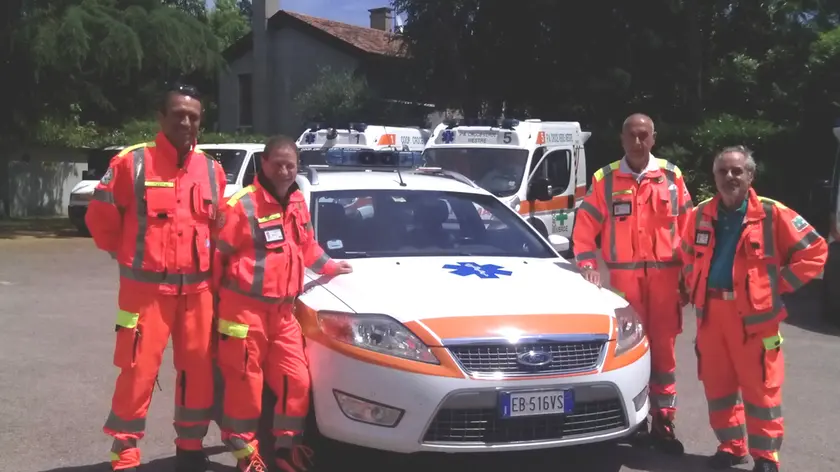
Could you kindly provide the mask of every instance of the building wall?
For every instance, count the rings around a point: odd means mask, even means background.
[[[354,70],[358,65],[358,60],[354,57],[336,49],[312,36],[292,28],[284,28],[271,33],[272,66],[269,72],[270,82],[273,86],[270,115],[270,126],[273,131],[297,137],[303,130],[305,124],[294,104],[295,98],[317,79],[322,67],[329,66],[332,71],[347,69]]]
[[[0,216],[4,215],[15,218],[35,216],[66,216],[71,191],[82,179],[82,172],[87,169],[87,157],[84,150],[76,149],[56,149],[30,148],[4,152],[0,151]]]
[[[224,70],[220,73],[219,88],[219,131],[229,133],[236,132],[239,126],[239,82],[238,75],[242,73],[253,73],[253,55],[250,50],[249,52],[235,60],[230,62]]]

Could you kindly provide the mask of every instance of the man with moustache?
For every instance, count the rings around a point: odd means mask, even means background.
[[[784,363],[780,325],[787,315],[780,294],[794,291],[822,273],[827,257],[827,243],[812,226],[793,210],[776,201],[757,196],[751,185],[757,168],[751,151],[743,146],[725,148],[716,157],[712,166],[718,195],[699,204],[694,210],[683,232],[681,250],[684,265],[683,272],[690,300],[696,307],[698,325],[696,343],[698,377],[703,383],[708,404],[710,423],[720,443],[717,452],[708,461],[714,469],[727,469],[734,465],[746,463],[748,454],[754,458],[754,471],[779,472],[779,452],[784,434],[781,389],[784,378]]]
[[[217,360],[224,380],[223,414],[219,424],[224,442],[237,460],[239,469],[248,472],[263,472],[266,467],[259,453],[257,435],[261,410],[264,379],[277,398],[273,420],[275,457],[277,469],[286,472],[304,471],[311,467],[312,451],[300,443],[309,406],[310,380],[301,329],[293,313],[294,303],[302,291],[305,267],[328,276],[350,273],[353,269],[347,261],[335,262],[318,245],[304,197],[295,181],[300,154],[293,139],[279,135],[268,141],[260,158],[260,169],[255,182],[232,196],[225,206],[219,225],[214,279],[219,289]]]
[[[601,235],[601,254],[608,270],[613,290],[625,298],[640,316],[649,339],[652,359],[652,369],[650,381],[651,416],[650,433],[646,419],[633,439],[639,444],[650,443],[661,451],[676,455],[683,455],[684,447],[676,437],[674,423],[676,410],[675,347],[676,336],[682,331],[680,285],[679,236],[693,205],[681,172],[675,165],[650,154],[655,141],[654,124],[650,117],[636,113],[627,118],[622,127],[621,140],[625,154],[623,158],[595,172],[589,192],[579,208],[576,218],[573,235],[575,257],[584,277],[593,284],[600,285],[600,276],[597,267],[597,253],[596,236]]]
[[[205,472],[208,463],[202,444],[212,416],[213,388],[211,349],[213,302],[211,287],[211,234],[226,181],[222,165],[195,148],[202,112],[200,98],[195,87],[176,84],[166,90],[158,112],[160,130],[154,141],[128,147],[112,159],[108,170],[96,188],[86,216],[86,222],[97,248],[110,253],[119,263],[120,281],[116,322],[116,342],[113,364],[121,369],[117,379],[110,412],[103,431],[114,438],[111,450],[111,464],[114,470],[135,470],[140,464],[140,451],[136,444],[144,435],[147,412],[164,351],[171,335],[173,341],[174,363],[177,371],[174,420],[178,472]]]

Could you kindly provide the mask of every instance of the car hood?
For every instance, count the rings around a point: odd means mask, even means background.
[[[76,184],[71,191],[71,194],[83,195],[86,194],[93,194],[94,191],[99,182],[98,180],[83,180]]]
[[[498,324],[503,317],[505,326],[527,323],[527,332],[538,332],[549,317],[555,332],[564,314],[566,320],[584,317],[597,319],[597,331],[607,334],[613,330],[614,309],[628,303],[610,291],[589,284],[566,260],[492,257],[407,257],[399,258],[352,259],[353,273],[332,277],[309,274],[308,292],[317,284],[342,301],[352,312],[388,315],[403,323],[421,323],[437,332],[435,326],[445,322],[475,325],[475,323]],[[477,325],[474,330],[473,336],[483,334]]]

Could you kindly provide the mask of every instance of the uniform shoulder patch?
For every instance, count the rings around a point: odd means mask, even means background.
[[[105,174],[103,176],[100,181],[103,185],[107,185],[112,181],[113,177],[113,167],[109,167]]]
[[[792,226],[799,232],[800,232],[807,228],[809,224],[802,216],[796,215],[791,221]]]

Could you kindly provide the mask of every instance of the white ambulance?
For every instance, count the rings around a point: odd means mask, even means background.
[[[343,128],[328,124],[313,123],[302,133],[297,142],[301,155],[301,165],[395,165],[403,167],[418,167],[421,161],[422,152],[431,134],[429,130],[417,127],[401,127],[382,125],[370,125],[363,123],[349,123]]]
[[[435,129],[423,153],[423,166],[436,167],[461,173],[495,195],[521,214],[545,237],[552,234],[571,239],[575,212],[587,191],[585,143],[592,134],[582,130],[579,122],[552,122],[530,119],[522,121],[514,119],[496,120],[467,119],[457,121],[451,120],[441,124]]]

